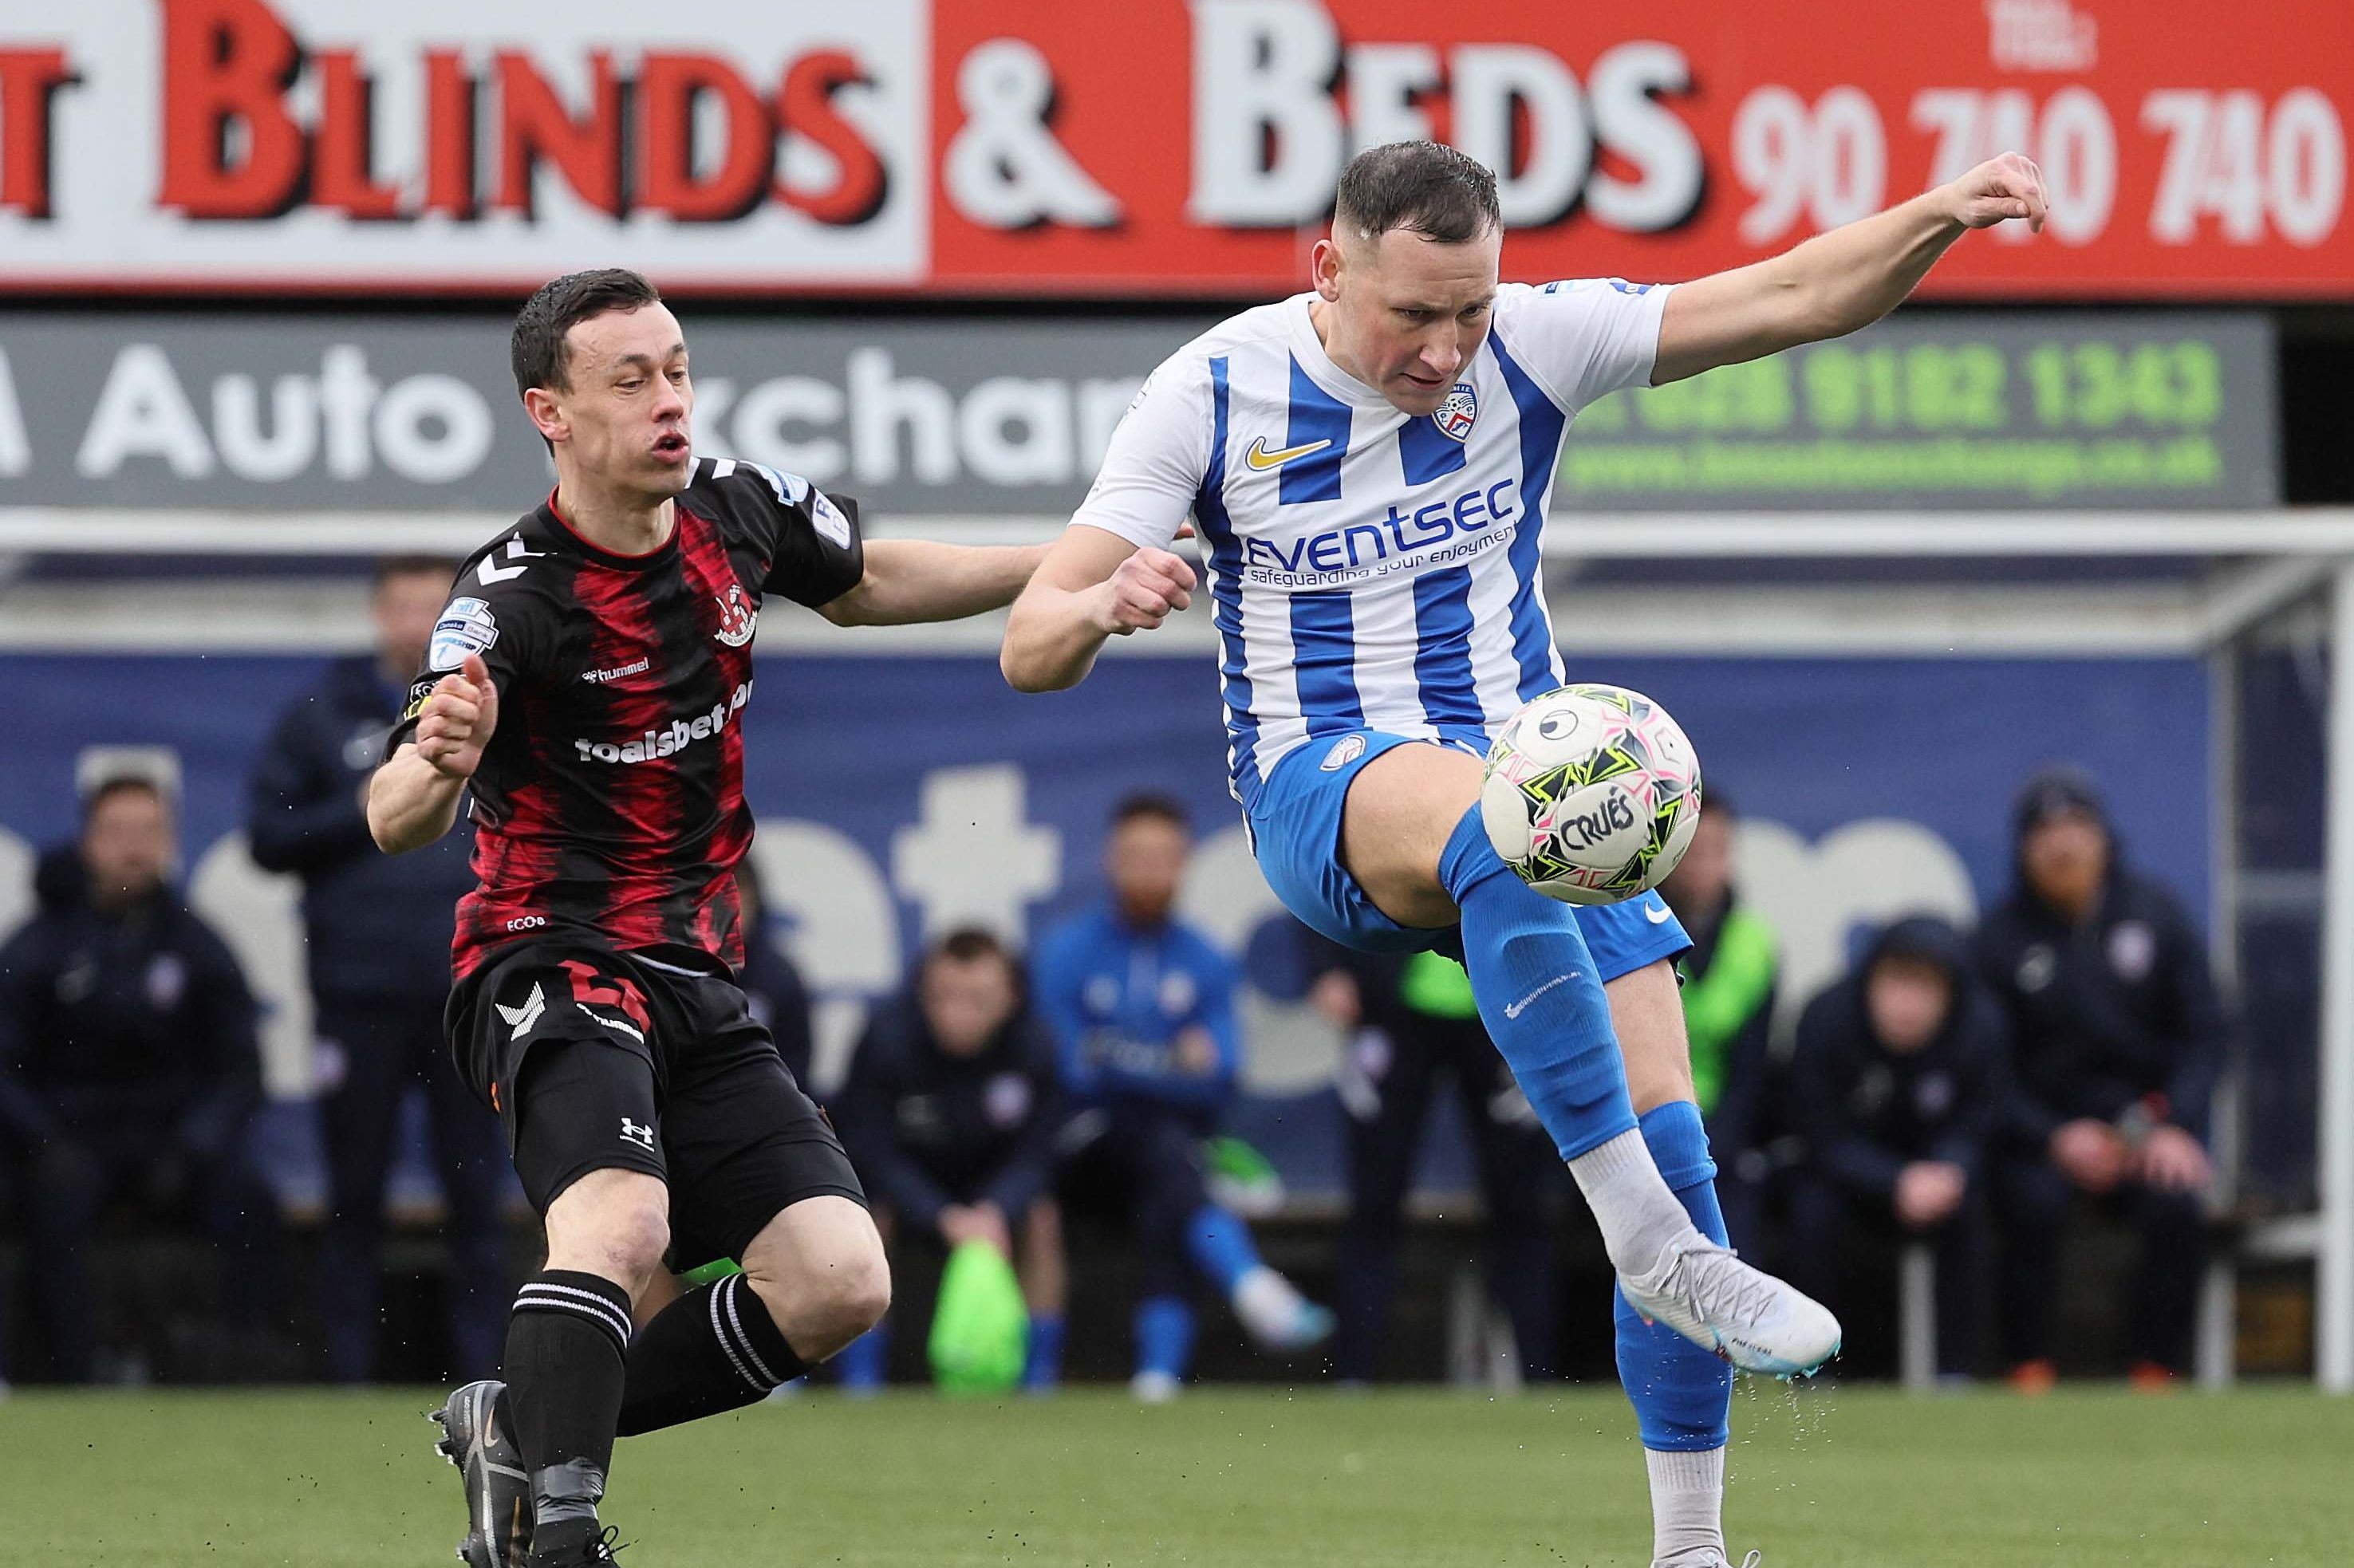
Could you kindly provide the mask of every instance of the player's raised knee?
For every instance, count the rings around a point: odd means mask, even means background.
[[[892,1300],[891,1278],[886,1256],[878,1246],[846,1261],[837,1277],[833,1305],[845,1338],[853,1338],[871,1328],[886,1314]]]
[[[830,1356],[879,1321],[891,1303],[888,1261],[876,1228],[864,1206],[843,1198],[825,1197],[793,1204],[779,1213],[744,1251],[742,1261],[747,1276],[781,1332],[803,1358],[816,1361]]]
[[[790,1343],[806,1358],[815,1361],[831,1355],[875,1326],[887,1311],[892,1298],[887,1261],[878,1245],[872,1248],[854,1248],[833,1257],[815,1260],[803,1271],[801,1287],[791,1292],[786,1313],[772,1311]]]

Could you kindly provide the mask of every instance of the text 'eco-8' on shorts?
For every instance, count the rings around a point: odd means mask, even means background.
[[[455,987],[445,1016],[457,1065],[469,1088],[500,1113],[525,1192],[539,1213],[581,1176],[600,1169],[632,1169],[663,1179],[670,1190],[673,1258],[687,1267],[722,1256],[734,1258],[784,1207],[828,1193],[864,1203],[863,1190],[830,1122],[797,1084],[733,980],[577,941],[527,943],[492,959]]]
[[[1341,830],[1344,799],[1359,770],[1400,744],[1443,744],[1484,758],[1489,738],[1477,728],[1449,728],[1439,741],[1366,730],[1320,737],[1288,753],[1251,794],[1245,810],[1257,862],[1271,888],[1293,914],[1321,935],[1350,948],[1371,952],[1435,950],[1460,959],[1459,930],[1405,927],[1380,911],[1341,863]],[[1655,891],[1615,905],[1570,906],[1601,978],[1606,982],[1688,950],[1692,943],[1664,901]]]

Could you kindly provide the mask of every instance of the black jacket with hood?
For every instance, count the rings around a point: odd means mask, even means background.
[[[31,1145],[97,1120],[158,1129],[186,1153],[219,1153],[237,1137],[261,1097],[255,1005],[240,969],[225,942],[167,885],[125,910],[101,910],[92,903],[79,852],[69,845],[44,854],[36,871],[37,913],[0,948],[0,1139]]]
[[[2112,829],[2109,874],[2092,916],[2075,924],[2035,895],[2021,872],[2011,897],[1983,918],[1975,944],[1978,970],[2008,1011],[2017,1086],[2010,1131],[2040,1149],[2062,1122],[2082,1118],[2111,1122],[2138,1107],[2205,1140],[2209,1135],[2212,1097],[2226,1059],[2230,1030],[2200,933],[2170,893],[2126,868]],[[2061,791],[2067,804],[2106,821],[2098,793],[2074,776],[2052,775],[2032,783],[2020,802],[2020,842],[2039,800]]]
[[[2007,1047],[2000,1011],[1973,977],[1965,938],[1943,919],[1923,916],[1899,920],[1882,932],[1856,970],[1812,999],[1799,1020],[1792,1066],[1793,1108],[1805,1131],[1814,1168],[1848,1192],[1882,1201],[1892,1200],[1899,1173],[1911,1162],[1950,1161],[1977,1178],[1988,1143],[2008,1110]],[[1924,1047],[1910,1053],[1892,1052],[1878,1040],[1864,1001],[1867,977],[1877,961],[1894,955],[1919,959],[1944,970],[1952,985],[1952,1001],[1941,1028]]]
[[[939,1047],[911,990],[876,1007],[858,1044],[846,1082],[832,1108],[849,1152],[871,1194],[920,1230],[936,1228],[941,1210],[956,1202],[993,1201],[1012,1222],[1052,1184],[1056,1140],[1066,1119],[1054,1047],[1046,1030],[1025,1007],[1018,1012],[972,1056],[953,1057]]]

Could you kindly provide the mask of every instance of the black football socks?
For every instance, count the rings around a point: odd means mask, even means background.
[[[807,1370],[807,1363],[793,1351],[743,1275],[734,1274],[684,1294],[654,1318],[631,1344],[618,1429],[620,1436],[634,1436],[752,1404]]]
[[[530,1479],[535,1509],[533,1562],[567,1562],[580,1556],[598,1531],[597,1506],[605,1489],[622,1400],[631,1323],[630,1298],[620,1286],[594,1274],[550,1268],[522,1285],[513,1308],[505,1346],[504,1372],[514,1431]]]

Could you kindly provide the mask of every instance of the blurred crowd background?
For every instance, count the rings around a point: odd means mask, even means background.
[[[1525,4],[1452,18],[1388,0],[807,4],[571,5],[523,33],[440,0],[388,16],[336,0],[98,0],[0,19],[0,1378],[16,1381],[431,1381],[482,1375],[537,1242],[490,1113],[457,1087],[440,1033],[451,901],[469,883],[464,836],[397,862],[369,845],[358,795],[461,557],[543,494],[549,470],[506,382],[507,323],[532,285],[578,266],[636,265],[670,295],[694,345],[698,450],[769,462],[859,498],[876,529],[970,541],[1046,538],[1084,492],[1111,427],[1157,359],[1232,309],[1296,291],[1346,154],[1397,136],[1440,135],[1500,169],[1508,277],[1675,280],[1757,259],[2015,147],[2043,164],[2054,206],[2043,236],[1974,236],[1897,317],[1850,340],[1601,403],[1580,418],[1554,485],[1546,579],[1570,671],[1659,698],[1699,747],[1710,805],[1667,895],[1695,938],[1682,996],[1734,1239],[1843,1312],[1842,1378],[2178,1381],[2273,1373],[2354,1386],[2354,679],[2340,629],[2354,616],[2354,219],[2345,213],[2354,18],[2338,0],[2287,0],[2254,29],[2208,0],[2002,0],[1928,5],[1893,38],[1879,6],[1835,0],[1803,29],[1718,0],[1634,20]],[[997,625],[853,634],[771,604],[745,736],[758,933],[745,986],[840,1128],[888,1225],[901,1305],[822,1375],[856,1389],[928,1377],[931,1305],[948,1255],[978,1242],[1013,1266],[1029,1319],[1022,1378],[1124,1381],[1150,1399],[1199,1377],[1516,1384],[1612,1376],[1600,1245],[1480,1028],[1459,968],[1327,950],[1274,906],[1227,798],[1210,629],[1199,615],[1118,650],[1077,693],[1018,699],[996,674]]]

